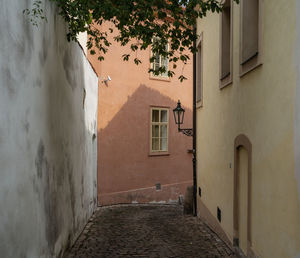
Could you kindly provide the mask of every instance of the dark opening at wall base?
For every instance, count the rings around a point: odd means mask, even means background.
[[[159,190],[161,190],[161,184],[159,183],[156,184],[156,188],[157,192]]]
[[[219,207],[217,207],[217,217],[219,221],[220,223],[221,221],[221,211]]]
[[[233,246],[239,247],[239,239],[237,238],[233,238]]]

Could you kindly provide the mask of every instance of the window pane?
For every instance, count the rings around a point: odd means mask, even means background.
[[[162,66],[164,66],[167,70],[168,66],[168,58],[166,57],[162,57]]]
[[[166,110],[161,110],[161,122],[168,122],[168,111]]]
[[[159,70],[160,64],[160,57],[157,53],[155,56],[154,65],[154,70],[157,71]]]
[[[152,128],[152,137],[159,137],[159,125],[153,125]]]
[[[166,68],[165,69],[165,72],[161,75],[166,76],[168,75],[168,58],[164,57],[162,57],[162,67]]]
[[[152,141],[152,150],[157,151],[159,150],[159,138],[153,138]]]
[[[161,128],[160,137],[166,138],[167,136],[167,125],[162,125]]]
[[[159,110],[152,110],[152,122],[159,122]]]
[[[160,139],[161,143],[161,151],[167,151],[167,138],[162,138]]]
[[[258,28],[259,0],[244,0],[243,3],[242,16],[243,14],[242,31],[242,63],[244,63],[245,62],[258,53]]]
[[[221,57],[221,63],[222,61],[221,68],[221,80],[230,74],[230,54],[231,50],[230,46],[231,36],[231,12],[230,1],[227,1],[228,6],[223,9],[222,16],[222,36]]]

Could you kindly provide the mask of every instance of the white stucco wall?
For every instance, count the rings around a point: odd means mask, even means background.
[[[47,1],[44,7],[48,21],[37,28],[33,27],[22,13],[23,9],[30,8],[33,0],[12,0],[8,1],[0,1],[0,164],[0,257],[58,257],[76,238],[93,212],[96,205],[97,188],[96,175],[96,145],[97,85],[98,79],[77,43],[68,43],[65,36],[66,26],[57,14],[55,6]],[[85,102],[83,100],[85,88],[86,94]]]
[[[87,56],[87,42],[88,38],[87,36],[87,32],[82,32],[78,35],[77,39],[83,50],[86,56]]]

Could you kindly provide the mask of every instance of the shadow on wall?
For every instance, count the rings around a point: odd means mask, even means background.
[[[184,194],[187,186],[191,184],[192,176],[192,156],[187,151],[192,148],[192,137],[188,137],[178,132],[174,121],[173,110],[176,106],[178,102],[143,84],[141,84],[122,107],[105,128],[98,131],[98,199],[101,204],[125,203],[140,202],[166,202],[170,200],[177,200],[179,195]],[[169,134],[168,155],[164,156],[151,156],[150,149],[150,115],[151,107],[164,107],[169,108]],[[184,127],[190,128],[192,124],[192,113],[191,109],[185,108],[185,120]],[[162,185],[162,190],[156,191],[155,187],[158,183]],[[99,110],[100,114],[100,124],[101,122],[101,110]]]
[[[42,195],[45,215],[45,227],[46,238],[50,248],[52,255],[54,255],[55,246],[60,245],[62,251],[72,243],[82,229],[93,210],[92,203],[96,204],[96,196],[93,192],[93,187],[96,188],[96,179],[93,175],[93,171],[96,171],[95,162],[92,157],[96,151],[96,143],[90,130],[85,123],[86,118],[86,114],[83,100],[86,84],[85,78],[84,57],[78,45],[73,43],[62,46],[49,56],[48,62],[54,64],[60,59],[62,63],[56,68],[46,70],[41,80],[43,83],[42,87],[46,88],[47,113],[45,117],[47,125],[46,127],[49,131],[46,137],[41,137],[39,144],[35,161],[37,169],[37,176],[34,182],[37,190],[37,194]],[[53,42],[58,42],[60,37],[65,36],[56,31],[53,35]],[[67,236],[64,243],[56,243],[60,236]],[[55,24],[56,29],[59,24]]]
[[[70,44],[62,45],[57,49],[55,54],[50,56],[50,63],[55,63],[55,60],[61,59],[62,64],[57,68],[44,74],[43,82],[47,90],[47,122],[48,136],[46,140],[41,139],[39,145],[37,155],[46,165],[41,165],[47,170],[40,173],[41,177],[39,179],[43,181],[43,192],[47,242],[53,251],[57,245],[57,241],[61,235],[67,235],[64,243],[60,243],[62,252],[67,247],[73,243],[91,215],[96,204],[96,196],[95,192],[96,184],[96,175],[94,174],[96,170],[96,141],[93,137],[93,133],[87,122],[87,118],[88,112],[86,107],[89,100],[86,95],[90,95],[91,88],[88,84],[93,84],[86,77],[88,63],[85,58],[81,50],[77,44],[72,43]],[[55,31],[54,35],[65,36],[65,32]],[[49,154],[49,158],[45,156],[41,159],[45,152]],[[55,22],[55,30],[60,25]],[[54,42],[59,42],[59,38],[54,38]],[[93,85],[97,88],[97,81]],[[96,125],[96,111],[94,120]]]

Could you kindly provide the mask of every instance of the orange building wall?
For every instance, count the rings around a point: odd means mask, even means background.
[[[177,78],[181,73],[183,65],[179,63],[176,73],[177,77],[167,81],[152,79],[148,73],[150,50],[137,52],[137,56],[143,63],[137,66],[131,61],[125,63],[122,59],[122,55],[131,51],[126,47],[120,47],[118,43],[113,43],[105,57],[105,61],[99,62],[96,56],[88,55],[90,60],[99,76],[104,77],[110,76],[112,80],[106,85],[99,80],[98,127],[98,201],[100,205],[106,205],[120,203],[132,203],[167,202],[178,200],[178,196],[185,193],[186,187],[192,184],[192,154],[187,151],[192,148],[192,138],[179,133],[175,124],[172,111],[176,106],[179,98],[186,111],[183,128],[192,128],[192,60],[184,68],[184,75],[189,79],[181,84]],[[160,156],[150,156],[150,108],[152,107],[169,107],[169,138],[168,155]],[[103,24],[101,30],[108,30],[109,24]],[[156,190],[156,183],[161,183],[161,190]]]

